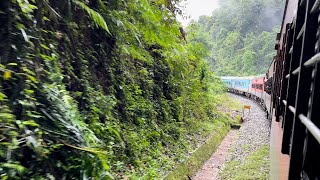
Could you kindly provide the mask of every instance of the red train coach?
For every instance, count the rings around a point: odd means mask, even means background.
[[[263,99],[264,86],[265,80],[265,76],[263,75],[255,77],[252,80],[250,91],[252,95],[253,94],[258,98]]]

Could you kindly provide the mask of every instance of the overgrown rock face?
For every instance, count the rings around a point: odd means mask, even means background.
[[[181,40],[178,24],[173,13],[178,11],[174,6],[178,1],[118,0],[105,1],[99,0],[90,1],[72,0],[2,0],[0,4],[0,39],[0,132],[0,173],[2,178],[28,179],[33,178],[80,179],[93,178],[104,179],[133,177],[157,178],[168,170],[195,145],[188,137],[201,129],[205,135],[203,124],[214,121],[217,116],[213,94],[222,92],[223,88],[219,79],[212,75],[202,58],[208,55],[203,44],[191,40],[188,44]]]

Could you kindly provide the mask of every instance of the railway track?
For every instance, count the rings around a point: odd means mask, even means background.
[[[248,104],[251,108],[250,113],[245,111],[244,121],[239,130],[231,130],[222,142],[218,149],[196,175],[193,179],[195,180],[218,179],[223,179],[246,178],[247,175],[256,179],[265,179],[269,177],[269,153],[267,153],[265,157],[255,165],[250,164],[246,164],[248,158],[254,153],[262,148],[269,147],[270,139],[270,122],[265,115],[265,111],[261,108],[260,104],[251,99],[247,98],[243,96],[229,93],[232,98],[238,100],[243,106]],[[230,174],[230,168],[236,168],[230,164],[239,164],[239,168],[234,169],[231,171],[237,170],[237,173]],[[252,167],[253,169],[249,168],[245,170],[240,168],[242,166]],[[251,174],[247,174],[247,170],[251,170]],[[260,169],[254,169],[258,167]]]

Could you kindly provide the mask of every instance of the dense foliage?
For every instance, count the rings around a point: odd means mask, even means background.
[[[212,16],[203,16],[193,25],[195,29],[198,29],[197,36],[199,42],[205,43],[207,48],[211,50],[211,54],[208,60],[211,68],[217,75],[235,75],[237,76],[263,74],[269,66],[270,63],[274,55],[274,48],[276,33],[279,32],[280,23],[281,23],[284,4],[284,0],[221,0],[220,3],[221,7],[213,12]]]
[[[140,177],[147,179],[163,176],[164,171],[169,170],[197,145],[194,139],[209,132],[207,124],[217,123],[219,116],[215,111],[215,94],[223,90],[219,79],[212,75],[202,58],[208,55],[204,44],[197,42],[191,34],[191,42],[186,43],[181,37],[175,15],[179,11],[175,5],[179,0],[48,0],[1,0],[0,5],[0,118],[0,179],[29,179],[33,178],[58,179],[118,179]]]

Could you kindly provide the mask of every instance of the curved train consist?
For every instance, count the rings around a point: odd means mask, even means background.
[[[229,90],[238,93],[251,97],[259,101],[270,115],[268,119],[272,119],[271,125],[270,146],[271,168],[271,179],[320,179],[320,76],[320,36],[320,0],[287,0],[280,33],[277,34],[277,39],[275,47],[277,53],[265,75],[254,77],[222,77]]]
[[[266,79],[265,75],[259,75],[261,76],[243,77],[221,77],[222,81],[225,83],[228,90],[229,91],[237,94],[241,94],[254,99],[262,105],[262,106],[266,111],[268,117],[270,110],[271,112],[271,105],[270,107],[271,101],[271,95],[270,97],[271,92],[271,88],[272,84]]]

